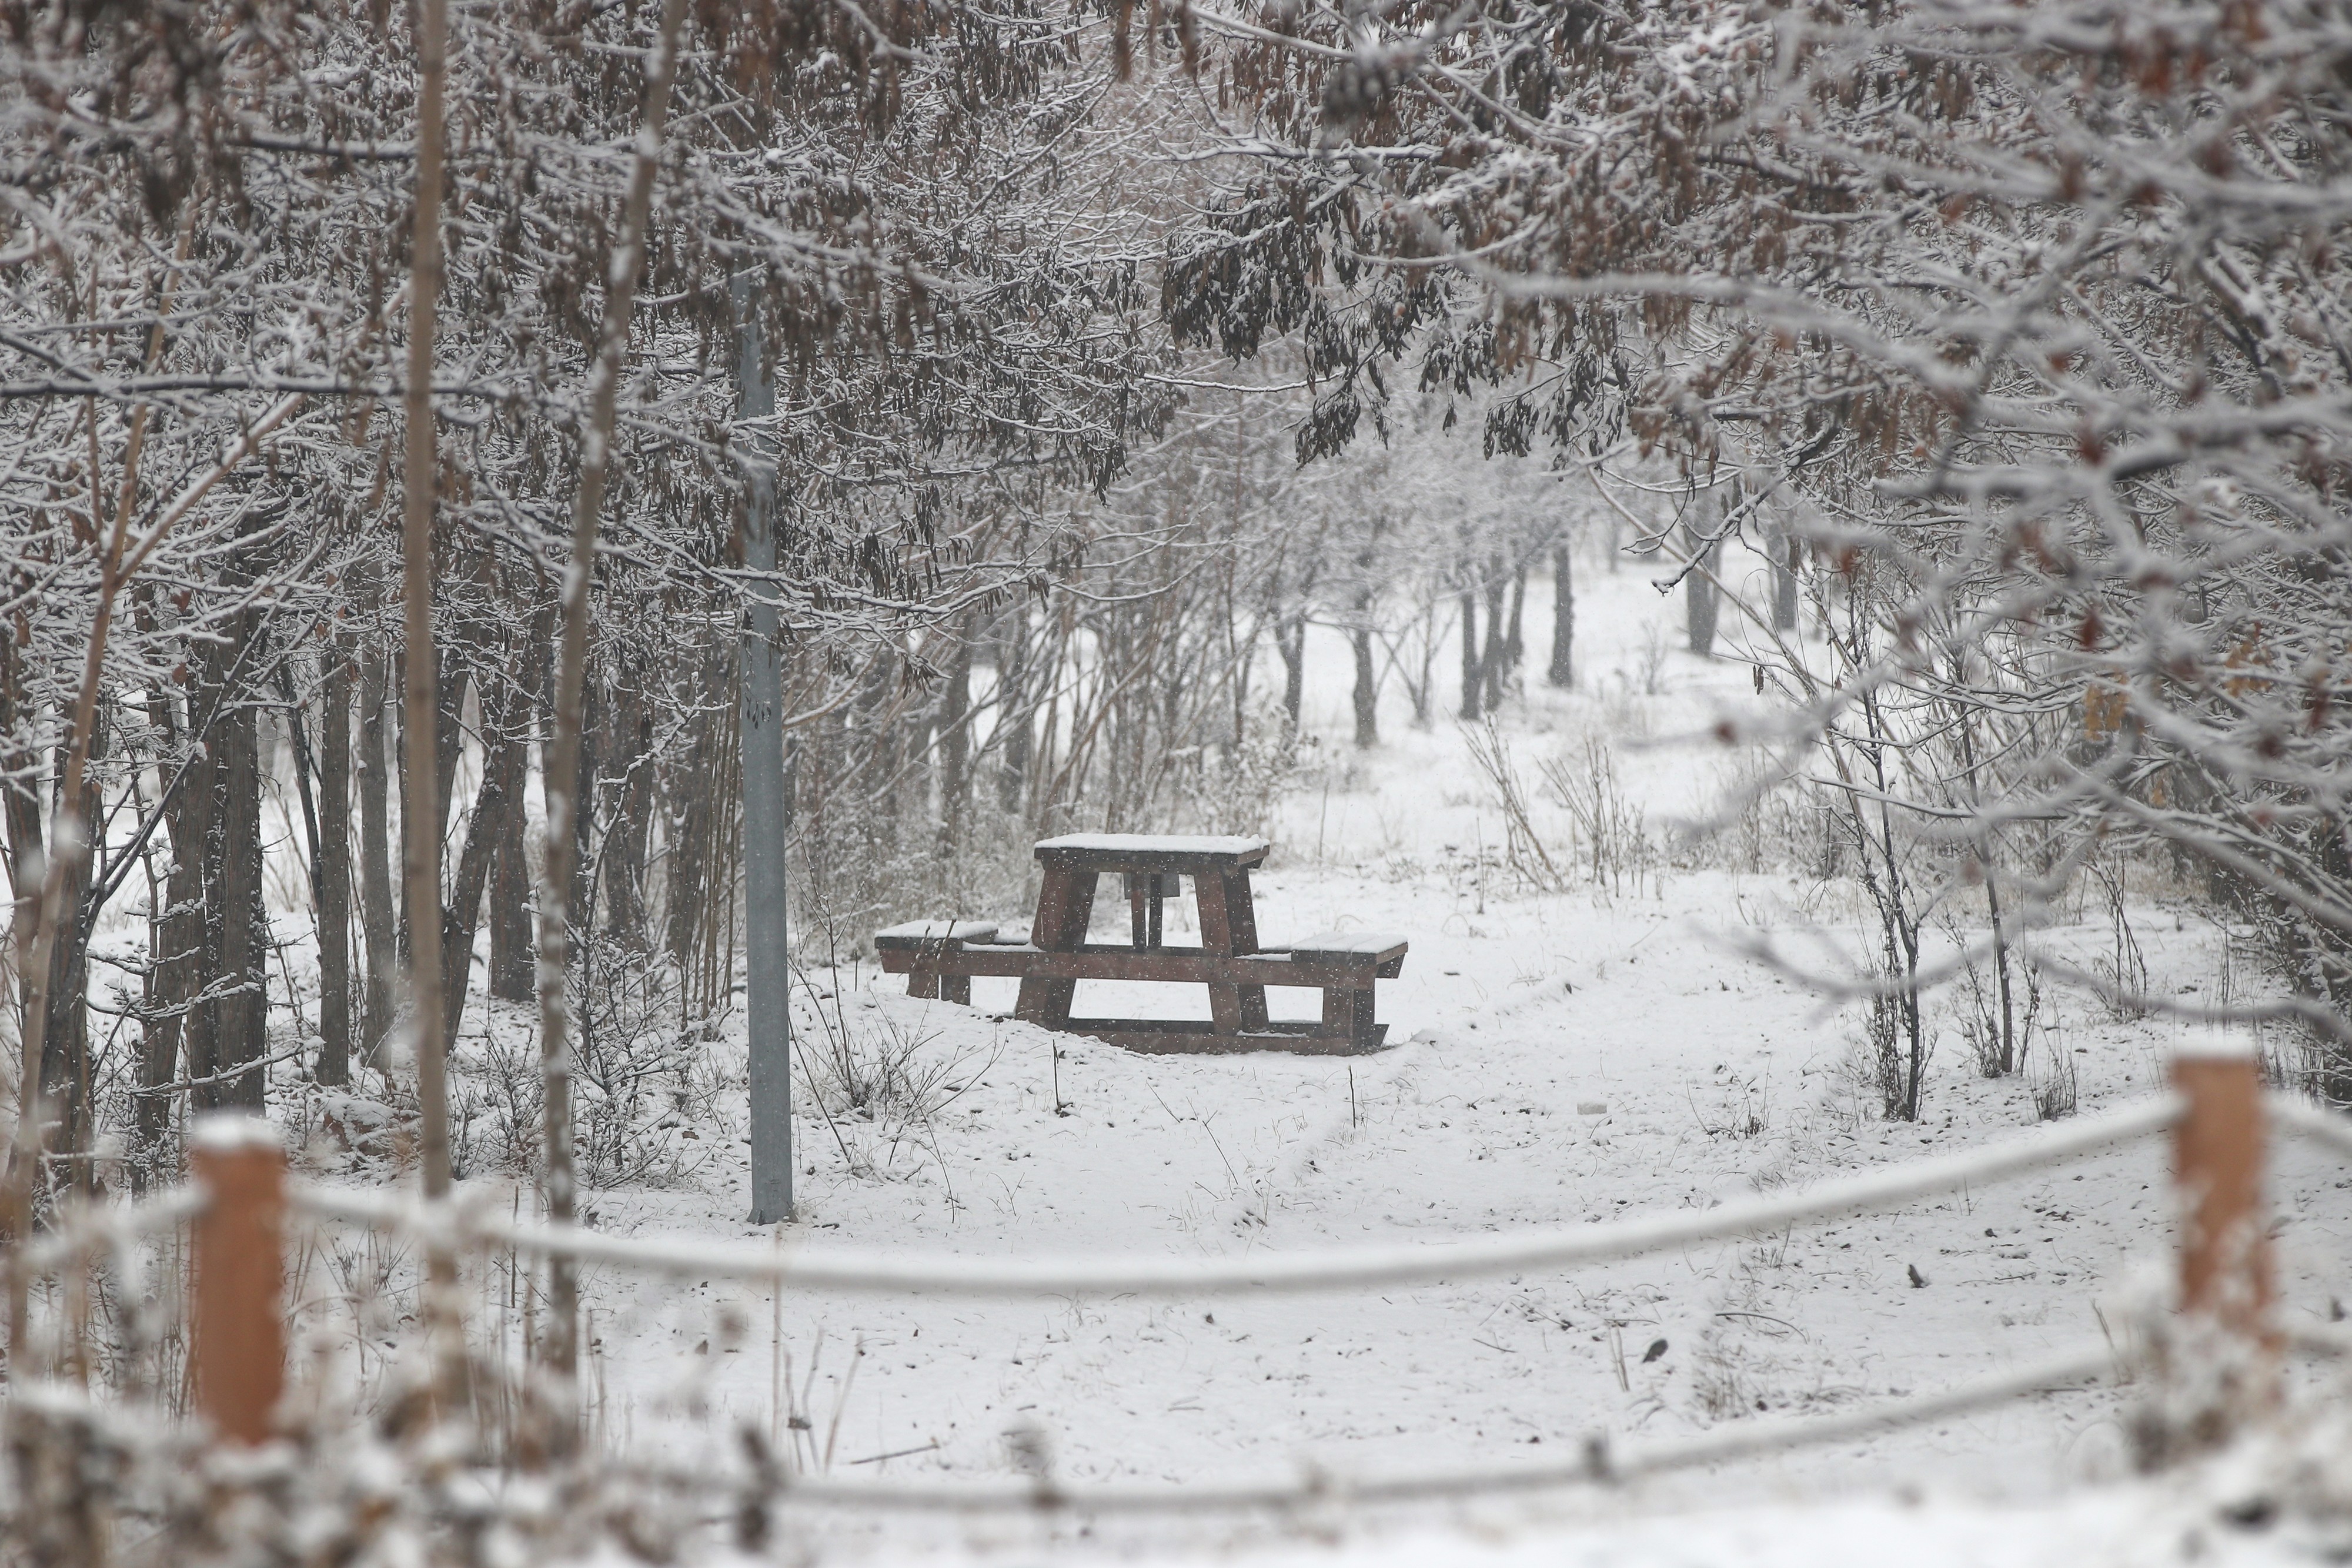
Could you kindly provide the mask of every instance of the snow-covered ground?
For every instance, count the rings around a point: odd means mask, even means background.
[[[1428,1240],[1695,1207],[2010,1134],[2036,1120],[2027,1082],[1977,1077],[1946,1012],[1919,1124],[1882,1122],[1852,1070],[1859,1021],[1803,982],[1735,956],[1741,931],[1856,925],[1848,894],[1787,873],[1664,867],[1615,889],[1531,894],[1497,862],[1506,828],[1451,719],[1417,733],[1391,691],[1380,751],[1349,752],[1343,650],[1316,643],[1308,718],[1331,765],[1281,808],[1274,862],[1256,884],[1265,941],[1337,925],[1408,933],[1412,951],[1379,1001],[1396,1048],[1367,1058],[1144,1056],[1010,1021],[1013,982],[978,980],[972,1008],[907,998],[903,981],[845,967],[797,998],[807,1061],[842,1032],[865,1054],[908,1049],[933,1084],[919,1111],[832,1116],[803,1092],[795,1131],[801,1217],[781,1245],[929,1248],[992,1257],[1037,1251],[1223,1256],[1376,1240]],[[1598,1432],[1657,1436],[1929,1390],[2006,1367],[2102,1332],[2101,1305],[2163,1256],[2169,1213],[2161,1148],[2151,1143],[1885,1214],[1592,1268],[1410,1289],[1194,1302],[1083,1299],[1037,1304],[748,1292],[726,1281],[645,1281],[604,1270],[590,1278],[593,1414],[604,1442],[688,1460],[752,1423],[812,1468],[857,1477],[1012,1475],[1016,1445],[1043,1446],[1057,1477],[1192,1481],[1519,1458]],[[1366,1536],[1350,1566],[1441,1553],[1492,1563],[1907,1560],[1939,1563],[2070,1561],[2144,1513],[2145,1493],[2077,1489],[2124,1475],[2123,1391],[2058,1387],[2005,1407],[1895,1435],[1600,1492],[1412,1511]],[[1719,753],[1637,741],[1704,727],[1712,704],[1748,695],[1746,669],[1679,653],[1679,611],[1632,568],[1583,580],[1580,691],[1529,690],[1504,727],[1523,766],[1599,735],[1652,826],[1706,808],[1735,773]],[[1166,1549],[1290,1532],[1266,1522],[1135,1525],[810,1517],[811,1538],[842,1549],[1040,1551],[1062,1537]],[[593,1223],[618,1233],[747,1237],[739,1092],[726,1093],[690,1182],[592,1194]],[[2304,1321],[2338,1314],[2352,1184],[2318,1154],[2289,1148],[2277,1166],[2287,1313]],[[2088,1111],[2152,1091],[2177,1026],[2114,1018],[2086,996],[2045,997]],[[2132,911],[2154,983],[2174,989],[2233,983],[2218,931],[2152,900]],[[2089,959],[2111,938],[2103,912],[2044,939]],[[1082,1013],[1171,1005],[1139,988],[1078,1001]],[[1538,583],[1527,616],[1538,681],[1549,612]],[[1310,1009],[1311,993],[1276,994],[1276,1014]],[[1265,1562],[1322,1560],[1293,1545]]]
[[[1629,1508],[1610,1518],[1475,1517],[1395,1531],[1332,1520],[1316,1521],[1282,1541],[1252,1544],[1216,1556],[1228,1568],[2153,1568],[2189,1563],[2255,1568],[2340,1560],[2340,1536],[2323,1527],[2234,1524],[2199,1495],[2140,1483],[2077,1490],[2063,1500],[2028,1504],[1971,1501],[1909,1495],[1801,1503],[1773,1501],[1733,1507]],[[1026,1552],[1008,1552],[1001,1541],[952,1549],[931,1561],[976,1564],[1044,1555],[1034,1543]],[[1199,1554],[1147,1548],[1121,1558],[1142,1568],[1201,1563]]]
[[[1579,869],[1559,892],[1535,893],[1511,870],[1505,816],[1451,716],[1416,731],[1396,682],[1383,695],[1381,747],[1352,749],[1345,643],[1321,630],[1309,642],[1307,781],[1276,806],[1274,858],[1255,883],[1263,940],[1338,926],[1407,934],[1412,953],[1378,1003],[1394,1048],[1365,1058],[1145,1056],[1011,1021],[1013,982],[977,980],[972,1007],[913,1000],[867,962],[816,973],[796,995],[802,1067],[823,1078],[835,1040],[868,1066],[896,1052],[924,1087],[864,1118],[796,1084],[798,1218],[777,1245],[1207,1257],[1454,1238],[1698,1207],[2011,1134],[2036,1121],[2032,1084],[2072,1062],[2085,1111],[2151,1092],[2179,1028],[2050,987],[2029,1077],[1979,1078],[1943,1000],[1920,1124],[1885,1123],[1855,1071],[1859,1016],[1805,979],[1740,957],[1740,941],[1774,932],[1828,962],[1821,935],[1860,951],[1864,915],[1848,886],[1803,875],[1732,833],[1704,853],[1678,848],[1602,886]],[[599,1269],[587,1279],[591,1416],[602,1443],[689,1466],[755,1426],[805,1469],[866,1478],[1012,1476],[1024,1448],[1066,1480],[1210,1481],[1525,1459],[1605,1433],[1640,1439],[1931,1391],[2099,1335],[2137,1274],[2161,1268],[2170,1214],[2162,1149],[2153,1142],[1883,1214],[1592,1267],[1405,1289],[1181,1301],[1093,1298],[1017,1303],[761,1292],[719,1278],[658,1281]],[[2039,1563],[2299,1551],[2125,1479],[2126,1390],[2059,1386],[1999,1408],[1885,1436],[1601,1490],[1281,1521],[793,1516],[794,1538],[852,1556],[1255,1546],[1267,1568],[1322,1561],[1336,1539],[1355,1568],[1439,1557],[1477,1563],[1879,1562]],[[1549,851],[1568,854],[1569,818],[1538,777],[1548,757],[1588,779],[1596,745],[1658,847],[1739,779],[1738,759],[1701,741],[1720,706],[1757,702],[1745,665],[1682,653],[1680,601],[1589,559],[1579,589],[1579,688],[1548,690],[1549,588],[1529,589],[1528,685],[1499,723]],[[740,1017],[715,1047],[717,1094],[670,1132],[684,1178],[590,1192],[591,1223],[625,1235],[748,1237]],[[2317,1152],[2289,1146],[2275,1166],[2285,1313],[2295,1322],[2341,1317],[2352,1181]],[[2210,996],[2258,983],[2221,931],[2151,884],[2129,911],[2154,988]],[[484,1086],[485,1035],[527,1061],[535,1019],[477,999],[468,1009],[460,1085]],[[1201,1013],[1203,1000],[1177,988],[1083,988],[1081,1013]],[[2095,898],[2041,944],[2090,966],[2113,947],[2109,917]],[[514,1349],[516,1281],[495,1267],[479,1280],[478,1322]],[[280,932],[299,971],[308,920],[289,878]],[[1314,994],[1275,992],[1276,1014],[1311,1014]],[[904,911],[1021,918],[1025,910]]]

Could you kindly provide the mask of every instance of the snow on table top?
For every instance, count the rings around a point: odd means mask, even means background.
[[[1270,851],[1270,841],[1257,837],[1218,835],[1184,835],[1076,833],[1042,841],[1035,845],[1036,852],[1075,852],[1124,855],[1235,857],[1261,854]]]
[[[995,923],[973,920],[912,920],[875,933],[876,945],[882,946],[896,943],[915,943],[952,938],[971,942],[986,943],[995,936],[999,927]]]

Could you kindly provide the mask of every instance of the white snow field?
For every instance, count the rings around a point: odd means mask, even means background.
[[[1265,942],[1335,926],[1409,933],[1404,973],[1379,992],[1394,1049],[1363,1058],[1147,1056],[1010,1021],[1013,981],[979,979],[972,1007],[912,1000],[867,962],[818,977],[796,997],[805,1062],[841,1030],[866,1053],[904,1048],[932,1085],[919,1111],[829,1116],[796,1084],[799,1217],[779,1246],[1227,1258],[1375,1241],[1428,1242],[1706,1206],[2014,1134],[2037,1120],[2029,1080],[1978,1077],[1944,1000],[1920,1124],[1886,1123],[1853,1074],[1855,1009],[1735,951],[1739,938],[1819,925],[1858,950],[1864,915],[1843,888],[1785,870],[1738,871],[1737,840],[1610,887],[1530,894],[1500,862],[1506,826],[1451,717],[1418,732],[1391,688],[1377,752],[1348,747],[1344,646],[1318,632],[1307,717],[1329,766],[1280,808],[1256,896]],[[811,1470],[866,1479],[1012,1478],[1042,1458],[1060,1481],[1205,1482],[1521,1459],[1602,1433],[1635,1440],[1927,1392],[2018,1365],[2102,1333],[2138,1271],[2162,1269],[2171,1217],[2161,1142],[2150,1141],[1885,1213],[1595,1267],[1401,1289],[1172,1301],[1090,1298],[1024,1302],[765,1292],[718,1278],[650,1281],[604,1267],[590,1273],[591,1396],[601,1441],[690,1464],[754,1425]],[[2300,1536],[2223,1529],[2174,1489],[2132,1481],[2119,1418],[2133,1390],[2058,1385],[1995,1409],[1885,1436],[1601,1490],[1288,1520],[877,1517],[787,1508],[787,1528],[829,1551],[885,1555],[1253,1547],[1266,1568],[1330,1562],[1334,1539],[1349,1564],[2045,1563],[2301,1557]],[[1541,687],[1549,606],[1538,583],[1528,607],[1529,687],[1503,727],[1522,767],[1601,737],[1653,833],[1716,800],[1738,770],[1719,747],[1643,743],[1706,727],[1716,702],[1753,701],[1745,665],[1677,653],[1679,610],[1632,567],[1583,577],[1580,690]],[[721,1099],[731,1123],[678,1128],[688,1181],[588,1194],[594,1226],[621,1235],[747,1237],[740,1089]],[[2352,1184],[2333,1155],[2285,1145],[2273,1185],[2288,1320],[2340,1317]],[[2033,1079],[2072,1062],[2085,1113],[2154,1092],[2179,1024],[2124,1017],[2049,982]],[[2254,984],[2242,951],[2150,889],[2130,909],[2154,987],[2202,994]],[[1142,988],[1078,998],[1079,1012],[1205,1011],[1197,996]],[[2088,964],[2113,940],[2096,902],[2040,942]],[[1023,917],[1023,909],[905,910],[897,916]],[[1312,993],[1275,994],[1276,1013],[1311,1009]],[[522,1038],[527,1018],[499,1011],[488,1027]],[[1566,839],[1564,812],[1539,800],[1536,818]]]

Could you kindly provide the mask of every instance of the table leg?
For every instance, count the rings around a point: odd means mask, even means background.
[[[1254,954],[1260,950],[1255,918],[1253,892],[1247,869],[1241,869],[1226,881],[1228,921],[1236,953]],[[1267,1023],[1265,987],[1259,985],[1245,985],[1238,988],[1242,1022],[1244,1029],[1264,1029]]]
[[[935,970],[927,971],[920,967],[921,958],[914,960],[918,967],[910,970],[908,977],[908,995],[913,998],[934,999],[940,998],[941,976]]]
[[[1032,927],[1032,945],[1045,951],[1071,952],[1083,943],[1091,913],[1098,873],[1072,871],[1049,864],[1044,873],[1036,912]],[[1076,981],[1024,977],[1015,1009],[1017,1018],[1050,1029],[1061,1029],[1068,1023]]]
[[[1254,911],[1246,871],[1226,876],[1202,873],[1194,878],[1203,950],[1222,956],[1257,952]],[[1208,988],[1216,1033],[1229,1035],[1264,1027],[1267,1020],[1265,988],[1261,985],[1209,984]]]
[[[968,975],[941,975],[939,978],[941,999],[970,1007],[971,999],[971,977]]]
[[[1374,1030],[1374,992],[1370,989],[1349,989],[1335,987],[1323,992],[1323,1031],[1328,1035],[1357,1041],[1368,1040]]]
[[[1137,950],[1158,950],[1163,944],[1162,904],[1178,881],[1173,873],[1148,873],[1124,874],[1125,888],[1130,903],[1132,946]]]

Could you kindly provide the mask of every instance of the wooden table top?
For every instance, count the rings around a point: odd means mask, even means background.
[[[1076,833],[1039,841],[1034,848],[1036,859],[1077,870],[1178,873],[1226,872],[1261,864],[1270,852],[1270,842],[1263,838],[1221,835]]]

